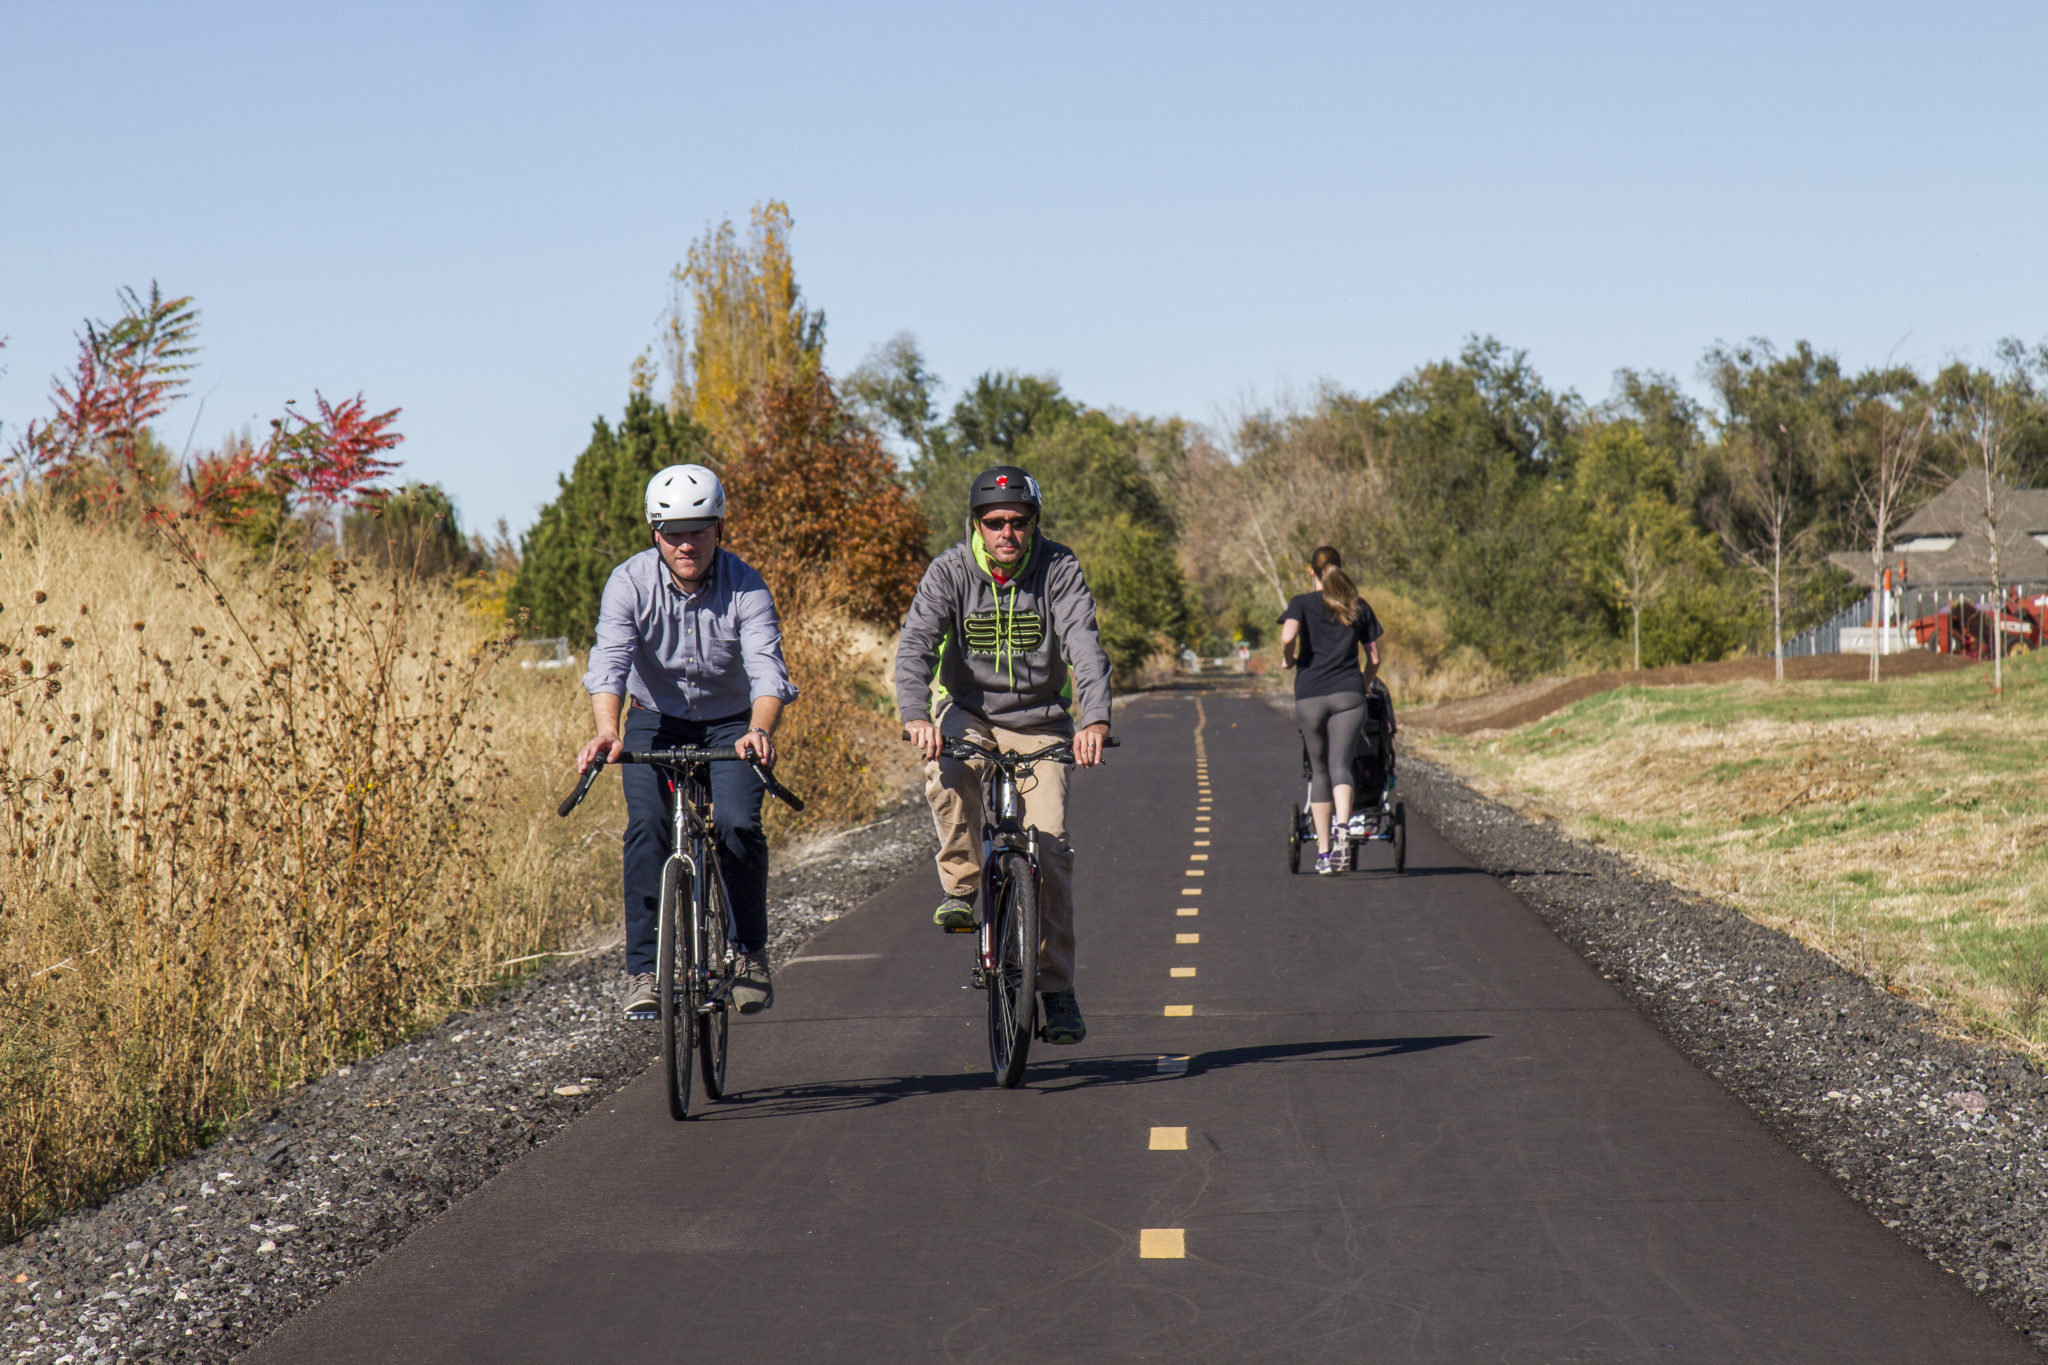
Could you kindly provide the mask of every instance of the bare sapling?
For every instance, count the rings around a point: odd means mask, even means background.
[[[1874,404],[1878,413],[1877,449],[1874,463],[1858,481],[1857,504],[1872,537],[1870,542],[1873,627],[1881,617],[1880,598],[1883,592],[1886,549],[1893,528],[1903,510],[1921,486],[1932,411],[1925,403],[1901,408],[1881,400]],[[1871,637],[1869,682],[1879,682],[1882,641],[1874,628]]]
[[[1643,529],[1635,517],[1630,517],[1616,549],[1618,569],[1611,579],[1616,595],[1628,606],[1631,615],[1632,667],[1637,670],[1642,668],[1640,632],[1641,615],[1644,607],[1656,599],[1669,581],[1669,567],[1662,562],[1653,539]]]

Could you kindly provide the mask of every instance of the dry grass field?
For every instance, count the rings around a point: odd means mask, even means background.
[[[572,821],[553,813],[591,719],[576,670],[526,671],[508,660],[506,640],[438,586],[414,586],[343,565],[265,563],[165,532],[84,526],[28,501],[0,521],[0,1096],[0,1239],[95,1197],[204,1141],[266,1096],[403,1037],[595,931],[615,937],[619,784],[606,780]],[[889,789],[887,725],[856,642],[831,618],[798,612],[788,624],[790,665],[805,693],[784,728],[785,780],[813,801],[801,828],[863,819]]]
[[[1881,683],[1826,681],[1625,688],[1599,693],[1518,729],[1462,735],[1411,729],[1409,743],[1513,806],[1560,820],[1574,835],[1615,848],[1675,883],[1731,905],[1836,957],[1886,987],[1938,1007],[1958,1024],[2038,1051],[2048,1039],[2048,706],[2048,661],[2030,655],[2008,663],[2006,697],[1990,696],[1988,668],[1928,672]]]

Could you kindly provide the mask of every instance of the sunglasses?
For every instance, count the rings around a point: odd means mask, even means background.
[[[1036,519],[1032,517],[1000,517],[981,518],[981,525],[986,529],[993,532],[1010,531],[1023,531],[1031,527]]]

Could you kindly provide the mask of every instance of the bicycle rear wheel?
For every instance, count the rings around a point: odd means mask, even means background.
[[[1393,815],[1393,833],[1392,838],[1395,864],[1394,869],[1397,874],[1405,874],[1406,862],[1406,834],[1405,803],[1396,802]]]
[[[687,1118],[690,1100],[696,1018],[690,999],[691,945],[685,912],[693,890],[691,877],[682,859],[673,857],[664,866],[660,901],[657,970],[662,1063],[671,1117],[679,1121]]]
[[[1019,853],[1007,853],[1000,861],[1000,891],[994,913],[993,931],[994,961],[987,983],[988,1025],[991,1065],[999,1086],[1013,1088],[1022,1080],[1036,1021],[1036,983],[1040,937],[1036,881],[1028,860]]]
[[[699,984],[697,1051],[699,1068],[707,1098],[717,1101],[725,1094],[730,997],[735,971],[729,939],[729,910],[722,879],[714,865],[704,884],[706,894],[702,908],[704,955],[704,971],[692,975]]]
[[[1290,805],[1288,844],[1288,870],[1290,874],[1298,874],[1300,870],[1300,854],[1303,841],[1302,828],[1302,811],[1298,802]]]

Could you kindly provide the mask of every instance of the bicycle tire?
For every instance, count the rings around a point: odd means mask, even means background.
[[[1300,870],[1300,853],[1303,841],[1302,830],[1302,811],[1299,803],[1292,803],[1290,809],[1288,873],[1297,875]]]
[[[1394,824],[1393,835],[1394,869],[1397,874],[1405,875],[1406,865],[1406,834],[1405,803],[1396,802],[1393,818]]]
[[[994,965],[987,982],[988,1026],[991,1066],[999,1086],[1014,1089],[1024,1075],[1036,1022],[1036,984],[1040,936],[1036,880],[1027,858],[1012,851],[1000,859],[1000,891],[994,911]]]
[[[674,858],[664,865],[660,902],[657,971],[662,1064],[671,1118],[680,1122],[688,1117],[691,1091],[696,1014],[690,1003],[691,937],[684,929],[682,910],[691,897],[690,877],[682,860]]]
[[[730,995],[735,973],[728,933],[730,914],[723,885],[714,861],[711,875],[706,878],[703,910],[704,970],[691,978],[699,986],[697,1050],[699,1068],[707,1099],[718,1101],[725,1095],[729,1025]]]

